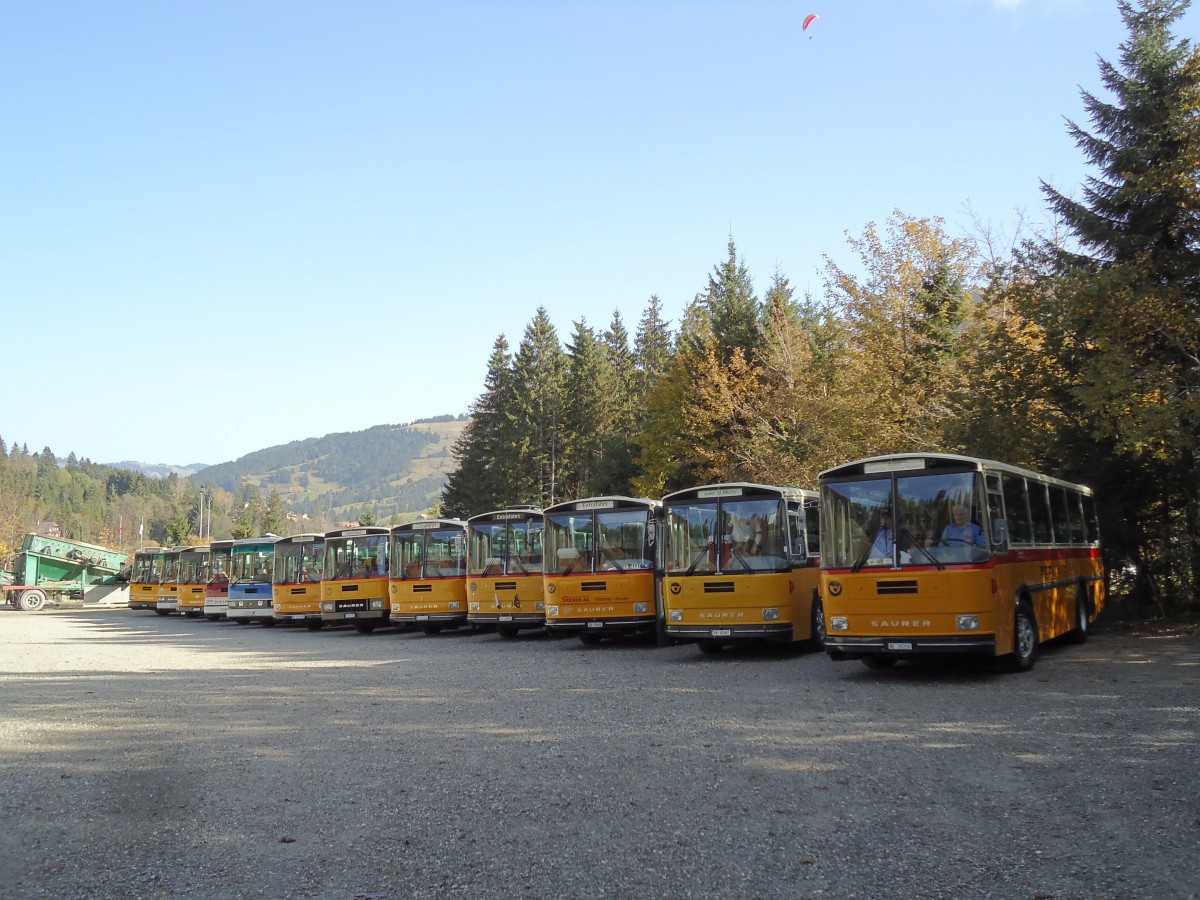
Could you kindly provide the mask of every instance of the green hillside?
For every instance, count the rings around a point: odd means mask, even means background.
[[[436,502],[454,461],[450,451],[468,421],[466,417],[445,416],[401,425],[380,425],[358,432],[336,433],[260,450],[233,461],[202,469],[191,476],[194,483],[214,485],[235,494],[243,486],[257,487],[262,494],[276,490],[292,513],[313,517],[350,518],[367,505],[378,522],[397,513],[425,511]]]

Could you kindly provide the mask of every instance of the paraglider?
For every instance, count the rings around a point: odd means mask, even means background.
[[[816,14],[809,14],[804,20],[802,28],[802,32],[806,32],[813,23],[815,21],[821,17]]]

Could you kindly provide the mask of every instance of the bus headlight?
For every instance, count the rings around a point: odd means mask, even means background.
[[[384,601],[381,597],[377,599],[372,599],[370,602],[370,608],[373,610],[384,610]]]
[[[321,604],[322,611],[331,613],[335,611],[335,603],[323,601]]]
[[[545,604],[544,600],[538,600],[535,605],[535,609],[542,612],[545,608]]]
[[[546,608],[546,615],[551,616],[557,617],[559,614],[559,607],[556,605],[551,605]]]
[[[978,630],[980,626],[979,615],[958,615],[956,621],[958,630],[971,631]]]
[[[400,603],[395,603],[391,605],[391,613],[400,613]]]
[[[684,611],[680,610],[673,609],[669,611],[669,620],[673,622],[682,622],[683,618],[683,612]]]
[[[776,621],[780,619],[780,610],[777,608],[767,608],[763,610],[763,621]]]
[[[460,601],[449,601],[446,607],[450,610],[457,611],[461,609],[461,605]]]
[[[643,601],[639,603],[635,603],[634,608],[634,612],[637,614],[643,614],[648,613],[649,609],[649,605]]]
[[[278,612],[281,611],[281,604],[279,603],[274,603],[273,606],[274,611]]]
[[[831,631],[847,631],[849,627],[848,618],[841,616],[832,616],[829,620],[829,626]]]
[[[480,603],[477,601],[472,601],[469,605],[469,610],[471,611],[478,612],[480,609]]]

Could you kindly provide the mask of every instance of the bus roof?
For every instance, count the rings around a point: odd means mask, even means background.
[[[1041,482],[1078,490],[1089,495],[1093,493],[1090,487],[1061,479],[1021,467],[989,459],[958,454],[913,452],[909,453],[888,454],[865,458],[819,472],[819,481],[857,475],[911,471],[959,466],[966,466],[977,470],[998,471],[1033,479]]]
[[[302,533],[281,538],[275,543],[306,543],[319,541],[323,541],[325,537],[325,533]]]
[[[274,545],[279,539],[278,535],[270,534],[255,537],[236,539],[232,542],[235,549],[248,546],[263,545]]]
[[[633,508],[656,509],[662,506],[661,501],[650,498],[636,498],[619,495],[604,495],[557,503],[544,509],[546,515],[559,512],[576,511],[585,511],[597,509],[612,509]]]
[[[539,517],[543,516],[543,510],[535,506],[518,505],[484,513],[470,517],[467,521],[468,525],[479,523],[489,520],[502,521],[515,520],[532,517]]]
[[[390,534],[390,529],[382,526],[359,526],[355,527],[339,529],[326,532],[324,536],[327,540],[336,538],[353,537],[373,535],[386,535]]]
[[[817,499],[818,495],[814,490],[783,486],[768,485],[746,482],[725,482],[698,486],[674,492],[663,497],[663,503],[685,500],[714,499],[721,497],[732,497],[757,494],[776,494],[786,499]]]
[[[418,520],[391,528],[392,534],[408,533],[414,531],[420,531],[455,528],[465,530],[467,526],[466,521],[454,518],[434,518]]]

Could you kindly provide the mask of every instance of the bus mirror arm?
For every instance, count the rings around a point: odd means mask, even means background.
[[[1007,521],[1004,519],[995,519],[992,524],[992,542],[995,548],[1003,551],[1007,551],[1009,539],[1008,536]]]

